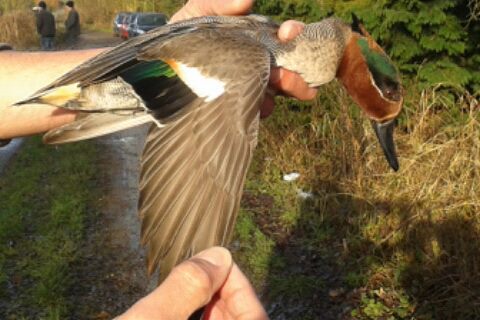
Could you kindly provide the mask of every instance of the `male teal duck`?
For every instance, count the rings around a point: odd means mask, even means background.
[[[246,174],[257,140],[260,106],[264,99],[272,66],[279,66],[298,73],[311,87],[317,87],[338,77],[347,91],[372,121],[376,133],[389,163],[394,170],[399,169],[393,141],[394,120],[401,110],[403,98],[398,73],[388,57],[358,22],[350,26],[335,18],[329,18],[306,26],[301,34],[292,42],[280,43],[276,36],[279,25],[262,16],[251,15],[240,17],[202,17],[163,26],[101,54],[68,73],[28,99],[17,104],[39,103],[81,111],[76,121],[47,133],[44,138],[45,143],[65,143],[95,137],[145,123],[152,123],[146,142],[141,165],[139,212],[142,222],[142,243],[148,247],[148,270],[151,274],[159,267],[163,276],[179,261],[207,247],[227,244],[234,227]]]

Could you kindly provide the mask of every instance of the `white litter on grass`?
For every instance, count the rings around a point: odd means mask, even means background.
[[[283,175],[283,180],[289,182],[297,180],[300,176],[300,174],[296,172],[291,172],[293,173],[290,173]]]
[[[303,199],[306,200],[304,199],[309,199],[314,197],[314,194],[310,192],[304,191],[300,189],[298,189],[297,192],[298,196]]]
[[[296,188],[297,194],[298,197],[304,200],[313,198],[314,196],[315,195],[311,192],[301,190],[303,189]],[[283,180],[287,182],[292,182],[296,180],[300,177],[300,173],[296,172],[290,172],[292,173],[284,174],[283,176]]]

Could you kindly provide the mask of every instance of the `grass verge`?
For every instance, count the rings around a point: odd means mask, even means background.
[[[248,177],[242,212],[237,225],[237,238],[240,245],[235,257],[250,274],[266,302],[272,319],[475,319],[480,317],[480,301],[477,294],[480,290],[480,220],[478,214],[480,207],[480,111],[478,100],[454,89],[434,88],[418,93],[411,92],[396,131],[396,137],[401,168],[397,174],[389,169],[368,122],[335,83],[323,88],[318,99],[312,105],[280,99],[275,115],[263,123],[256,155]],[[301,175],[297,182],[282,181],[282,174],[298,171]],[[298,195],[300,190],[311,192],[314,196],[303,201]]]
[[[0,319],[64,319],[68,313],[69,307],[75,301],[69,301],[68,297],[75,280],[71,278],[71,269],[78,260],[87,221],[96,213],[88,205],[92,203],[95,192],[94,176],[95,170],[95,146],[91,143],[79,143],[57,147],[43,145],[38,137],[27,140],[21,152],[0,181],[0,259]]]
[[[12,11],[0,16],[0,42],[11,44],[16,49],[24,49],[38,46],[38,39],[35,22],[35,17],[33,12],[25,10],[15,10],[17,11]]]

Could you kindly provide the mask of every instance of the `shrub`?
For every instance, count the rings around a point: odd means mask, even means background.
[[[276,0],[258,0],[256,4],[256,12],[272,16],[280,20],[297,19],[307,22],[316,21],[328,15],[334,14],[348,20],[353,11],[362,19],[367,28],[389,53],[404,74],[417,77],[423,87],[440,83],[468,88],[473,92],[479,92],[480,88],[480,15],[480,5],[478,0],[461,1],[443,0],[430,1],[392,0],[375,1],[371,0],[347,1]]]
[[[0,17],[0,42],[8,43],[12,45],[17,49],[25,49],[34,46],[38,41],[36,30],[34,13],[26,11],[12,11]]]
[[[478,66],[480,62],[480,19],[475,21],[473,7],[469,7],[469,1],[453,1],[449,0],[427,1],[416,1],[402,0],[400,1],[361,1],[359,5],[339,5],[341,13],[345,16],[347,11],[356,11],[364,21],[368,29],[372,31],[373,36],[380,41],[397,63],[402,71],[411,75],[416,75],[423,85],[442,83],[452,85],[457,85],[477,91],[480,89],[480,72]]]

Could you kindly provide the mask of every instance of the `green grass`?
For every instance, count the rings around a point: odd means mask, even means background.
[[[96,212],[88,206],[92,203],[95,192],[94,178],[95,168],[95,147],[90,143],[79,143],[57,147],[43,145],[38,138],[28,139],[15,160],[0,181],[0,258],[0,317],[6,319],[63,319],[68,312],[70,304],[79,301],[69,301],[68,294],[75,282],[71,275],[71,269],[77,260],[84,236],[86,223]]]
[[[281,315],[291,319],[331,319],[322,312],[329,311],[338,316],[357,319],[470,319],[480,318],[480,217],[480,113],[477,100],[465,93],[428,90],[421,93],[411,90],[396,131],[396,138],[401,167],[398,174],[389,169],[368,122],[335,83],[322,89],[318,99],[312,105],[280,99],[275,114],[262,125],[258,150],[249,174],[237,231],[240,249],[235,255],[242,267],[252,274],[256,287],[269,307],[274,309],[272,316]],[[293,171],[301,172],[300,179],[292,183],[282,182],[282,175]],[[315,197],[306,201],[298,200],[297,189],[314,192]],[[331,290],[345,291],[339,298],[332,296]]]
[[[252,280],[273,318],[304,319],[337,319],[341,313],[347,319],[479,319],[480,265],[480,120],[478,101],[460,92],[453,95],[431,90],[411,94],[396,131],[401,168],[398,173],[390,171],[369,124],[335,83],[324,88],[313,105],[280,99],[276,113],[262,125],[259,144],[249,175],[237,225],[235,258]],[[60,319],[65,317],[71,304],[69,293],[75,283],[71,271],[82,245],[85,223],[96,213],[88,208],[96,189],[93,181],[95,152],[91,144],[77,143],[59,147],[47,147],[35,139],[29,141],[0,183],[0,311],[0,318],[27,319]],[[290,183],[282,180],[282,174],[294,171],[301,173],[299,180]],[[313,192],[315,198],[304,201],[297,197],[298,189]]]

